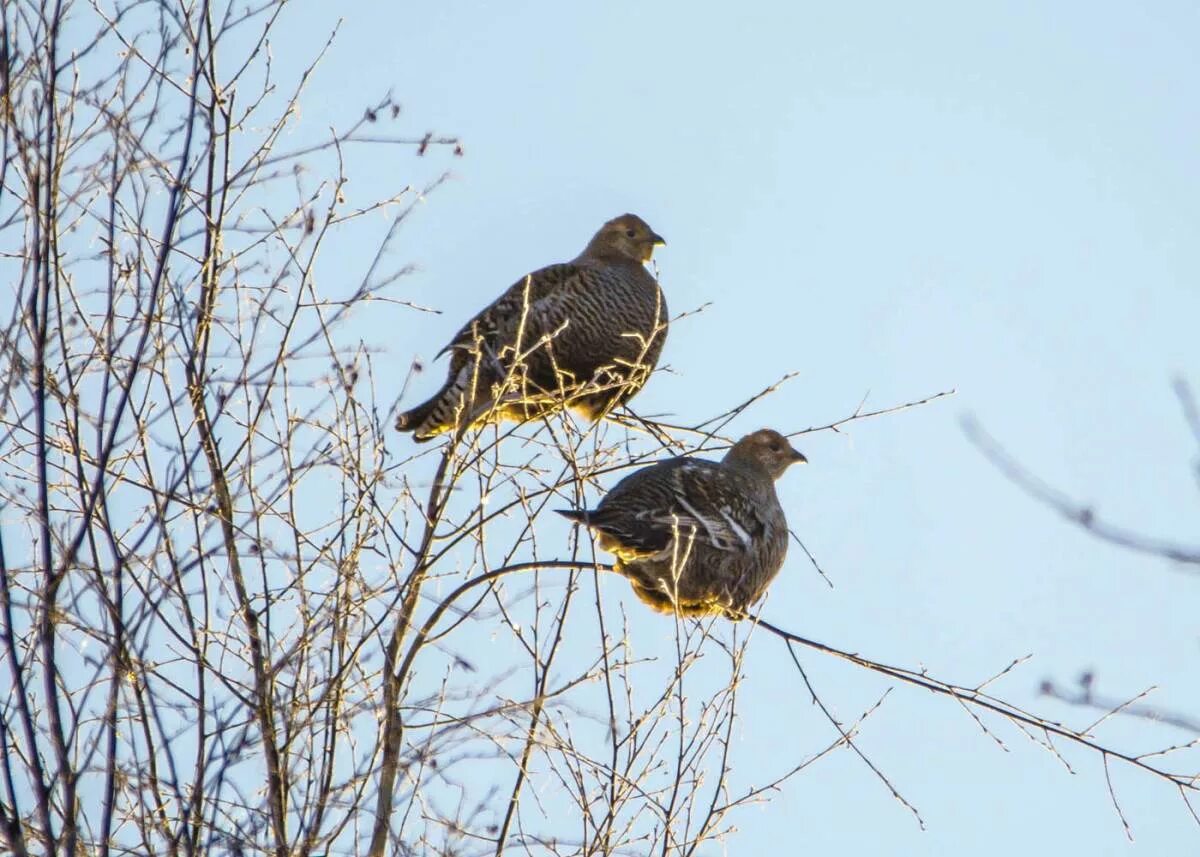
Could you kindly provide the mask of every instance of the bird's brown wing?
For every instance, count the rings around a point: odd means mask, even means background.
[[[496,300],[468,321],[437,356],[450,352],[466,353],[474,349],[478,338],[486,353],[496,357],[505,346],[514,346],[519,336],[526,349],[545,334],[554,332],[566,316],[563,305],[568,299],[582,271],[576,264],[564,263],[542,268],[517,281]]]
[[[664,550],[678,534],[694,539],[696,544],[722,551],[749,552],[764,528],[753,497],[745,496],[749,486],[736,474],[711,461],[679,458],[662,462],[632,474],[610,492],[596,511],[588,514],[588,525],[610,537],[631,551],[651,553]]]

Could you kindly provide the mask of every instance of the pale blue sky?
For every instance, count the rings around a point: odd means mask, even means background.
[[[406,225],[397,255],[420,266],[405,295],[446,311],[434,318],[388,309],[355,329],[389,348],[397,367],[393,396],[412,357],[430,359],[460,322],[528,269],[575,255],[602,220],[634,210],[670,241],[657,258],[673,311],[713,301],[713,309],[672,329],[664,358],[678,374],[657,377],[636,402],[639,409],[698,419],[794,369],[801,375],[736,429],[797,429],[845,416],[869,390],[869,404],[884,405],[955,387],[952,401],[800,443],[812,464],[785,477],[779,489],[790,520],[836,582],[830,591],[795,551],[763,612],[771,620],[829,643],[970,684],[1031,651],[1035,660],[998,687],[1009,700],[1082,724],[1089,716],[1035,696],[1039,679],[1096,668],[1101,691],[1121,697],[1158,684],[1157,705],[1200,714],[1200,583],[1159,562],[1099,545],[1018,493],[965,441],[958,418],[971,413],[1037,473],[1124,524],[1195,541],[1199,494],[1187,468],[1197,455],[1169,387],[1176,372],[1200,385],[1200,257],[1195,238],[1200,216],[1200,7],[1192,3],[795,3],[393,4],[339,3],[343,30],[301,107],[310,131],[349,119],[390,86],[405,109],[398,128],[461,135],[467,157],[373,149],[354,160],[350,193],[455,172]],[[1000,728],[1013,752],[1002,752],[951,702],[899,687],[867,727],[861,743],[929,822],[924,834],[855,758],[843,751],[793,782],[767,807],[740,815],[729,854],[779,853],[780,841],[809,854],[1163,854],[1197,847],[1200,833],[1170,787],[1114,766],[1113,779],[1137,840],[1129,846],[1109,802],[1098,757],[1066,749],[1077,776],[1012,730]],[[747,668],[740,770],[778,759],[780,744],[800,754],[833,737],[796,682],[781,647],[763,636]],[[812,655],[807,661],[824,699],[851,717],[887,687],[880,679]],[[333,14],[314,6],[274,48],[280,63],[298,62],[322,43]],[[1099,734],[1119,747],[1142,751],[1191,737],[1118,722]],[[646,614],[633,626],[640,651],[669,650],[670,624]],[[321,276],[362,275],[342,243]],[[428,375],[406,403],[433,388]]]

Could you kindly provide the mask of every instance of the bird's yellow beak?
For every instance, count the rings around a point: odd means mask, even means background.
[[[651,232],[651,236],[652,244],[656,246],[661,245],[665,246],[667,243],[665,239],[661,236],[656,233]]]

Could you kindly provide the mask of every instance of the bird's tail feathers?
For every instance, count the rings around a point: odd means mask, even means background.
[[[570,509],[557,509],[553,511],[574,522],[588,525],[590,522],[591,513],[586,510]]]
[[[460,414],[471,378],[471,372],[466,367],[448,380],[441,390],[427,401],[397,416],[396,427],[398,431],[411,431],[417,442],[424,442],[453,429],[460,423],[468,425],[475,414]]]
[[[428,440],[435,436],[428,425],[430,418],[441,403],[441,395],[440,393],[422,404],[398,415],[396,422],[396,430],[403,432],[412,432],[416,441],[423,442]]]

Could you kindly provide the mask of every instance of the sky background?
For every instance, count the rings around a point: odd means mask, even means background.
[[[656,376],[635,405],[691,422],[733,404],[793,369],[800,375],[729,431],[796,430],[847,416],[859,404],[886,406],[952,388],[958,394],[925,408],[801,440],[810,465],[786,474],[779,491],[790,521],[836,584],[831,590],[794,550],[763,611],[766,619],[833,645],[971,685],[1030,652],[1035,658],[995,688],[1014,702],[1081,726],[1091,715],[1036,695],[1043,677],[1069,683],[1082,669],[1095,669],[1100,693],[1125,698],[1156,684],[1155,705],[1200,716],[1200,580],[1164,562],[1101,545],[1017,491],[967,442],[960,420],[971,414],[1029,469],[1116,522],[1195,543],[1200,497],[1191,468],[1199,455],[1170,387],[1177,374],[1200,386],[1200,255],[1195,237],[1200,217],[1200,7],[1193,3],[783,3],[458,3],[388,4],[351,2],[294,13],[274,51],[282,68],[308,58],[340,14],[341,31],[300,107],[309,130],[344,124],[390,87],[403,106],[399,129],[461,136],[466,157],[378,148],[356,154],[350,192],[453,173],[406,223],[397,254],[417,266],[404,295],[445,311],[437,317],[390,309],[356,321],[355,332],[385,345],[394,358],[393,397],[412,358],[431,359],[462,321],[528,270],[575,256],[604,219],[632,210],[669,240],[656,259],[672,311],[714,305],[672,329],[663,359],[676,373]],[[842,751],[792,782],[768,805],[738,815],[728,854],[778,853],[783,841],[806,853],[1159,854],[1197,848],[1200,832],[1170,786],[1114,764],[1112,779],[1136,840],[1128,844],[1109,800],[1099,757],[1063,747],[1077,775],[1011,728],[996,725],[1011,752],[1002,751],[952,702],[900,686],[868,724],[859,742],[927,821],[924,833],[855,757]],[[742,701],[741,772],[820,746],[835,736],[804,698],[781,645],[763,636],[752,649]],[[811,654],[805,662],[822,697],[847,719],[869,706],[888,685],[878,677]],[[1187,733],[1118,719],[1098,732],[1107,743],[1138,752],[1192,739]],[[671,623],[633,609],[638,651],[673,650]],[[362,276],[363,261],[343,242],[322,275]],[[441,380],[440,363],[404,399],[415,404]]]

